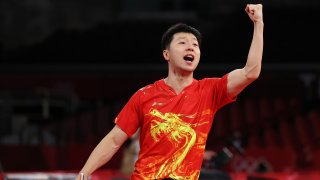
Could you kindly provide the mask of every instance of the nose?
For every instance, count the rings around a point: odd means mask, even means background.
[[[188,44],[187,49],[187,51],[192,51],[193,53],[194,49],[194,48],[192,44]]]

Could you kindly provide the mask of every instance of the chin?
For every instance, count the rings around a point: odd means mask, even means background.
[[[185,68],[181,70],[184,72],[187,73],[193,73],[195,70],[195,68]]]

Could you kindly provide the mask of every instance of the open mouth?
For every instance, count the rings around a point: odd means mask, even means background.
[[[191,63],[194,59],[194,56],[192,55],[187,55],[182,58],[186,61],[190,61]]]

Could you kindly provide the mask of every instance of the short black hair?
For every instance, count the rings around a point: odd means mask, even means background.
[[[200,47],[201,43],[202,37],[200,32],[196,29],[195,28],[183,23],[177,23],[172,26],[163,34],[161,42],[161,49],[164,50],[168,47],[173,39],[174,34],[182,32],[189,33],[193,34],[197,39],[197,40]]]

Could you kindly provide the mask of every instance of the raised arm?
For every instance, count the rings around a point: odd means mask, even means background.
[[[128,137],[126,133],[124,132],[116,125],[100,142],[95,148],[92,152],[84,166],[80,172],[76,179],[79,180],[80,178],[80,173],[84,173],[85,180],[87,180],[89,175],[103,165],[108,162],[119,149],[123,143],[127,140]]]
[[[264,24],[263,19],[262,4],[251,4],[246,6],[245,10],[252,21],[254,29],[253,36],[246,63],[242,69],[237,69],[229,73],[227,86],[228,92],[231,97],[237,96],[243,89],[251,83],[258,78],[261,70],[261,66],[263,50],[263,36]]]

